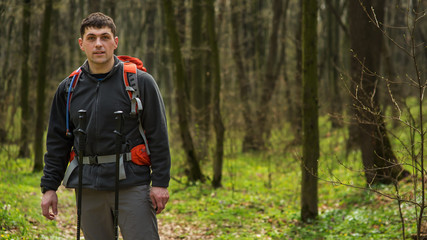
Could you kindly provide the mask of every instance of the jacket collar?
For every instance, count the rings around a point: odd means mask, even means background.
[[[121,66],[121,61],[116,57],[118,56],[114,55],[114,63],[113,67],[110,72],[107,76],[106,78],[108,78]],[[81,67],[82,71],[90,76],[92,76],[91,75],[90,71],[89,66],[87,58]]]

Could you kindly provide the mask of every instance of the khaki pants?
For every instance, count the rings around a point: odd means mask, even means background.
[[[121,233],[124,240],[154,240],[159,239],[156,215],[149,194],[150,189],[149,185],[144,185],[119,190],[119,217],[118,221]],[[101,191],[90,189],[82,189],[82,205],[81,228],[84,234],[85,240],[113,240],[115,236],[114,231],[114,203],[115,195],[114,191]]]

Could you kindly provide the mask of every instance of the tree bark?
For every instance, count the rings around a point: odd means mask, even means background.
[[[89,14],[92,13],[101,11],[101,1],[99,0],[88,0],[88,6]]]
[[[188,174],[188,179],[191,181],[198,181],[196,180],[204,181],[204,177],[200,168],[189,127],[187,116],[188,106],[185,88],[185,84],[186,74],[184,70],[183,57],[182,59],[181,48],[179,39],[175,24],[175,19],[171,0],[162,0],[164,13],[171,47],[173,52],[173,58],[175,65],[175,83],[177,94],[177,102],[179,122],[180,131],[184,149],[186,153],[188,163],[190,168]]]
[[[115,8],[116,10],[116,2],[118,1],[114,0],[106,0],[104,3],[104,7],[106,14],[112,18],[112,19],[116,19],[116,15],[115,12],[116,14]],[[152,23],[151,21],[150,23]]]
[[[45,102],[46,98],[45,91],[46,88],[47,70],[46,66],[47,64],[49,54],[49,50],[50,30],[51,26],[52,4],[52,0],[45,0],[45,7],[44,14],[41,37],[41,45],[38,64],[39,64],[37,83],[36,117],[35,132],[34,151],[35,155],[34,162],[34,171],[41,171],[43,168],[43,141],[45,126]]]
[[[173,2],[176,2],[178,6],[175,8],[176,12],[175,19],[176,17],[176,22],[178,23],[177,30],[177,31],[180,41],[181,44],[184,44],[186,37],[186,21],[187,9],[186,4],[187,0],[176,0]]]
[[[317,52],[317,0],[308,0],[303,1],[302,14],[302,62],[303,94],[303,148],[302,171],[301,202],[301,217],[304,222],[317,217],[318,213],[318,192],[317,179],[319,152],[318,106],[318,99]]]
[[[155,72],[155,42],[157,33],[156,29],[155,22],[157,11],[156,4],[156,0],[149,0],[146,5],[146,17],[147,31],[146,52],[144,58],[144,64],[148,70],[149,71],[153,73]]]
[[[177,24],[176,27],[181,46],[182,48],[186,48],[187,32],[187,2],[190,0],[173,0],[174,4],[176,4],[174,8],[175,12],[175,20]],[[189,58],[189,54],[185,54],[183,55],[182,56],[183,60],[185,69],[184,70],[186,73],[187,78],[185,80],[185,88],[186,92],[185,96],[187,97],[187,102],[191,104],[191,98],[190,100],[191,94],[190,88],[191,84],[191,77],[190,75],[191,71],[189,68],[189,64],[190,60]],[[191,110],[190,108],[188,114],[191,115]]]
[[[249,81],[244,65],[242,56],[240,34],[241,25],[241,21],[240,11],[238,1],[231,1],[231,17],[232,31],[231,36],[233,56],[234,61],[236,66],[237,78],[239,86],[239,90],[240,98],[243,104],[243,108],[242,112],[245,125],[245,136],[243,142],[242,151],[246,152],[252,149],[256,144],[253,140],[254,140],[249,133],[253,134],[254,124],[253,115],[253,111],[250,104],[250,97],[252,92],[252,88]]]
[[[244,106],[243,115],[245,122],[245,134],[242,148],[244,152],[253,150],[258,151],[265,148],[264,137],[269,135],[270,128],[267,122],[267,117],[269,113],[270,102],[278,79],[277,63],[279,62],[277,57],[278,47],[278,36],[283,9],[281,0],[275,0],[272,5],[273,11],[273,21],[271,34],[269,40],[269,49],[267,59],[264,70],[261,85],[260,83],[261,95],[260,100],[257,104],[257,110],[253,111],[251,108],[249,100],[252,92],[252,88],[244,66],[240,48],[241,44],[239,31],[240,25],[239,5],[235,2],[231,1],[232,11],[232,43],[233,57],[235,61],[237,70],[237,76],[240,88],[240,96]],[[245,57],[246,58],[251,55],[248,51]],[[251,113],[256,112],[256,114]]]
[[[225,130],[221,115],[220,98],[221,81],[220,70],[220,60],[217,41],[217,38],[215,30],[215,21],[214,0],[209,0],[206,7],[207,21],[208,40],[210,48],[211,54],[211,58],[213,77],[214,81],[213,88],[214,88],[213,95],[213,107],[214,127],[216,135],[216,144],[215,155],[213,165],[213,179],[212,184],[214,188],[222,187],[221,186],[224,146],[224,134]]]
[[[164,12],[163,9],[163,5],[161,1],[157,1],[157,8],[162,9],[159,13],[159,19],[161,28],[161,35],[158,39],[160,52],[160,57],[157,68],[156,67],[158,79],[162,81],[166,93],[164,97],[165,105],[169,107],[167,109],[169,116],[173,116],[174,109],[173,98],[174,98],[173,93],[173,87],[174,89],[173,83],[174,79],[172,76],[170,67],[167,67],[171,64],[168,43],[167,28],[165,22]]]
[[[295,45],[296,65],[294,81],[292,85],[293,89],[294,94],[293,101],[292,100],[288,102],[288,107],[289,105],[291,110],[290,113],[290,122],[292,126],[292,130],[294,137],[294,145],[300,145],[302,142],[302,45],[302,1],[300,1],[297,15],[297,21]]]
[[[349,7],[350,27],[351,48],[354,55],[351,61],[351,70],[354,114],[355,114],[359,131],[357,142],[362,152],[362,157],[367,184],[384,183],[391,183],[410,174],[402,168],[392,150],[379,104],[377,90],[378,92],[378,75],[380,71],[380,54],[384,43],[381,32],[368,17],[368,14],[379,23],[383,23],[384,15],[385,0],[363,0],[359,1],[350,1]]]
[[[261,89],[262,89],[260,101],[258,104],[256,117],[257,115],[256,123],[255,134],[251,131],[251,136],[255,138],[254,141],[257,144],[254,146],[254,150],[260,150],[264,149],[265,145],[265,139],[268,137],[271,130],[271,126],[268,122],[267,116],[269,115],[270,111],[271,100],[279,77],[276,70],[277,66],[278,60],[277,54],[279,49],[278,44],[278,38],[280,30],[280,25],[283,11],[282,0],[274,0],[273,2],[272,9],[273,13],[272,28],[268,46],[269,48],[267,59],[264,71],[264,75],[262,84]]]
[[[205,99],[206,91],[210,91],[211,86],[206,84],[209,82],[210,76],[204,76],[205,71],[204,56],[209,56],[209,54],[203,54],[206,52],[203,48],[205,43],[203,36],[204,34],[202,26],[204,14],[203,2],[199,0],[192,0],[191,21],[191,81],[190,88],[191,96],[190,96],[192,108],[192,119],[194,123],[194,135],[197,152],[200,159],[205,159],[208,152],[208,141],[207,137],[208,127],[209,115],[207,110],[209,106],[210,99]]]
[[[195,118],[197,119],[198,111],[199,112],[203,106],[202,94],[203,83],[202,85],[203,77],[203,73],[202,50],[202,22],[203,16],[202,1],[196,0],[192,0],[191,21],[191,88],[191,102],[194,107],[196,113]],[[196,124],[198,123],[196,119]]]
[[[79,19],[83,19],[88,15],[87,12],[88,11],[85,5],[86,5],[85,2],[85,0],[79,0],[79,4],[78,2],[79,7],[78,7],[80,11],[79,12],[80,16]]]
[[[21,77],[20,98],[21,104],[21,115],[22,119],[21,124],[21,131],[20,142],[19,157],[29,157],[30,153],[29,148],[29,118],[29,104],[28,100],[29,92],[29,65],[28,65],[30,49],[29,41],[30,33],[31,5],[31,0],[24,0],[23,7],[23,17],[22,40],[22,54]]]
[[[78,54],[76,46],[78,44],[75,37],[69,37],[68,40],[69,62],[67,65],[67,72],[71,72],[75,70],[77,67],[76,61],[76,57]],[[70,36],[74,36],[80,32],[76,30],[76,25],[75,20],[77,11],[69,11],[69,22],[67,25],[69,32]],[[78,5],[76,1],[77,0],[70,0],[69,4],[69,8],[72,9],[78,9]]]
[[[342,123],[338,116],[342,114],[342,102],[338,83],[339,81],[337,66],[338,65],[339,47],[339,31],[338,24],[335,17],[333,13],[339,4],[339,1],[335,0],[333,1],[328,1],[327,8],[328,9],[327,16],[327,32],[328,30],[327,39],[327,46],[328,56],[327,60],[328,78],[329,84],[332,88],[328,90],[329,101],[330,105],[330,117],[332,124],[332,128],[337,128],[342,127]]]
[[[6,48],[3,59],[5,59],[2,66],[0,86],[0,143],[4,143],[9,140],[6,138],[8,137],[7,120],[7,116],[9,108],[14,100],[12,95],[8,93],[13,92],[13,88],[12,86],[14,77],[16,70],[13,66],[10,66],[11,62],[9,60],[11,57],[13,38],[12,34],[15,27],[15,17],[9,17],[8,21],[4,23],[5,37],[6,35],[4,46],[5,44]]]
[[[256,73],[256,77],[262,78],[262,71],[258,70],[258,68],[262,70],[265,66],[266,53],[267,37],[262,30],[265,28],[266,22],[262,19],[263,14],[262,14],[265,7],[267,1],[263,0],[251,0],[250,2],[252,7],[251,12],[251,16],[253,20],[252,23],[254,26],[253,46],[254,54],[253,52],[254,57],[255,55],[252,68],[253,67]]]

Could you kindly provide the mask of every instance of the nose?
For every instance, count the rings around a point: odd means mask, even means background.
[[[95,44],[96,47],[101,47],[102,46],[101,39],[102,38],[97,38]]]

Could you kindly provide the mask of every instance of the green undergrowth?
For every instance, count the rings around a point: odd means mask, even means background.
[[[28,159],[18,158],[14,159],[10,158],[11,154],[16,150],[14,146],[3,146],[0,156],[0,167],[1,171],[0,178],[0,239],[44,239],[48,240],[65,239],[73,239],[75,234],[71,228],[74,224],[74,203],[73,192],[60,187],[59,191],[59,205],[58,207],[60,211],[56,221],[48,221],[42,216],[40,205],[41,201],[40,182],[42,172],[32,173],[32,162]]]
[[[301,223],[299,215],[299,180],[300,176],[298,163],[290,159],[282,162],[274,162],[274,168],[269,169],[262,161],[261,156],[247,154],[227,158],[224,167],[223,187],[215,190],[206,183],[184,184],[172,179],[170,187],[171,198],[164,213],[158,216],[162,225],[186,226],[186,232],[175,232],[177,239],[198,239],[191,237],[197,233],[201,239],[396,239],[401,239],[401,226],[396,203],[392,200],[378,195],[370,191],[319,181],[319,218],[308,224]],[[73,239],[73,232],[64,235],[64,221],[46,221],[40,214],[40,194],[38,185],[41,173],[32,173],[24,168],[18,171],[2,172],[0,186],[0,197],[1,207],[0,211],[1,239]],[[71,212],[62,212],[62,215],[73,214],[73,195],[67,191],[61,191],[59,201],[68,202],[70,206],[63,207],[59,210],[71,209]],[[414,223],[407,219],[406,230],[415,233]],[[393,192],[393,188],[389,186],[377,186],[382,192]],[[73,216],[68,222],[69,228],[65,230],[71,231],[75,229]],[[408,214],[413,210],[408,204],[403,210]],[[403,182],[403,187],[409,188],[409,182]],[[349,178],[358,177],[354,172]],[[355,179],[355,183],[364,181]]]
[[[209,239],[401,239],[401,223],[396,201],[379,195],[369,190],[354,188],[363,185],[364,180],[358,172],[343,170],[335,170],[335,177],[341,177],[343,181],[351,182],[355,187],[349,187],[321,180],[319,182],[319,217],[311,223],[305,224],[300,221],[300,171],[299,163],[291,159],[278,159],[269,168],[262,156],[248,154],[227,158],[225,163],[223,187],[215,190],[207,184],[199,183],[187,186],[177,181],[172,181],[170,189],[171,199],[166,212],[158,217],[165,223],[188,225],[196,225],[198,229],[204,229],[204,238]],[[414,221],[407,218],[414,217],[412,206],[407,205],[403,208],[407,215],[406,230],[415,234]],[[377,190],[386,193],[394,193],[393,187],[387,186],[376,186]],[[183,239],[191,235],[191,231],[181,234]],[[410,183],[404,183],[403,188],[410,188]],[[230,164],[233,170],[227,169]]]
[[[402,226],[397,201],[393,198],[396,194],[394,186],[383,185],[366,188],[360,153],[346,148],[345,142],[348,137],[345,130],[330,130],[328,118],[320,118],[320,132],[319,187],[318,218],[309,223],[303,223],[300,218],[300,209],[301,149],[293,145],[289,130],[274,131],[265,153],[241,153],[239,149],[240,142],[229,140],[235,137],[232,132],[228,132],[223,166],[222,187],[215,189],[210,186],[212,166],[206,159],[201,164],[206,178],[205,182],[188,183],[185,176],[186,164],[182,150],[172,148],[172,178],[169,189],[171,197],[165,211],[158,216],[162,239],[402,239]],[[47,221],[41,216],[40,203],[41,196],[39,186],[41,173],[31,173],[31,162],[27,159],[14,159],[17,149],[13,146],[3,146],[0,152],[0,239],[74,239],[75,223],[74,194],[62,188],[59,190],[60,214],[57,221]],[[410,204],[402,204],[407,238],[416,232],[414,207]],[[399,189],[403,198],[411,199],[413,182],[406,179],[400,182]],[[405,152],[396,145],[395,150],[399,156],[405,156]],[[400,136],[405,137],[403,130]]]
[[[40,173],[33,173],[28,169],[20,168],[14,169],[9,165],[10,170],[2,168],[0,179],[0,239],[52,239],[56,234],[55,222],[48,222],[44,220],[41,214],[40,205],[41,194],[40,193],[39,182],[41,175]],[[21,160],[16,160],[18,163],[13,167],[22,166],[29,163],[29,161]]]

